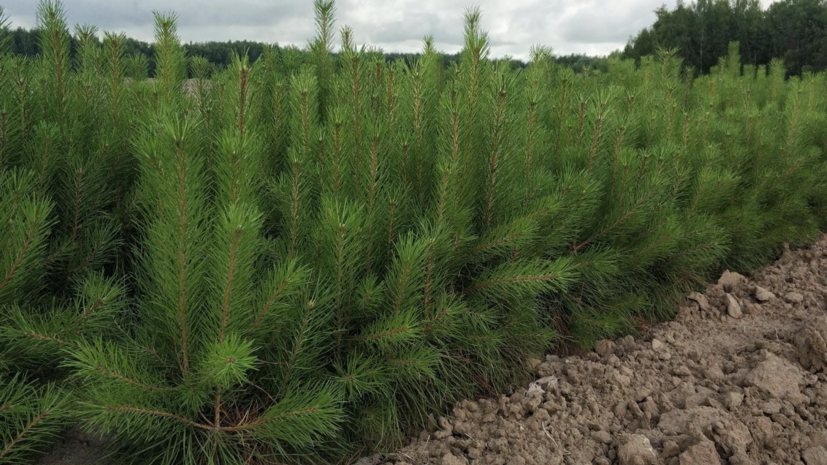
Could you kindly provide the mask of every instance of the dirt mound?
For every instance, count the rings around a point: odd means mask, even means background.
[[[399,453],[363,459],[356,464],[436,464],[443,465],[566,464],[677,465],[700,464],[790,464],[827,465],[827,239],[805,250],[786,252],[780,261],[748,278],[728,272],[704,294],[692,294],[676,320],[654,327],[639,340],[629,337],[614,341],[600,341],[595,352],[582,357],[549,357],[538,366],[538,380],[507,397],[462,402],[453,410],[453,417],[440,419],[441,430],[426,432]]]

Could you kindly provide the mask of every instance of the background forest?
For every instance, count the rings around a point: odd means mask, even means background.
[[[827,2],[820,0],[784,0],[775,2],[763,10],[759,0],[698,0],[694,2],[679,2],[672,11],[663,6],[656,11],[657,21],[630,41],[623,52],[623,57],[636,59],[654,53],[658,47],[677,47],[686,64],[703,73],[708,73],[711,67],[717,65],[719,58],[727,54],[728,43],[738,41],[740,45],[739,51],[744,64],[766,65],[773,58],[784,59],[789,75],[798,75],[803,72],[824,70],[827,65]]]
[[[653,25],[631,38],[625,49],[612,54],[638,61],[644,56],[654,54],[658,48],[677,48],[686,65],[706,74],[728,51],[728,43],[738,41],[740,45],[739,53],[744,64],[767,65],[773,57],[784,59],[788,75],[797,75],[807,71],[821,71],[827,67],[827,3],[823,0],[782,0],[774,2],[766,9],[762,8],[759,0],[699,0],[691,3],[680,0],[674,9],[663,6],[656,10],[657,19]],[[259,59],[268,44],[249,41],[229,41],[223,42],[187,43],[182,45],[189,56],[202,56],[218,68],[225,68],[231,63],[233,53],[241,54],[246,52],[252,64]],[[17,28],[11,31],[11,50],[16,54],[33,57],[40,52],[39,31]],[[608,58],[579,54],[555,56],[556,63],[568,66],[578,73],[588,69],[597,69],[605,72],[608,68]],[[126,37],[123,45],[125,54],[146,56],[148,70],[151,76],[155,70],[154,50],[151,44]],[[384,52],[386,59],[391,62],[400,59],[411,60],[421,54]],[[442,55],[446,66],[459,60],[460,53]],[[509,58],[513,67],[526,67],[526,62]],[[79,46],[73,38],[70,45],[70,53],[74,54]],[[287,45],[295,53],[302,53],[301,49]]]

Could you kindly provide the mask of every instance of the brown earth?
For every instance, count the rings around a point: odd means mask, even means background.
[[[784,253],[780,261],[748,278],[728,272],[704,294],[691,294],[675,321],[657,325],[637,340],[631,337],[598,343],[596,352],[563,358],[551,355],[537,366],[538,380],[508,396],[459,403],[451,418],[439,418],[440,429],[423,432],[417,440],[395,454],[362,459],[357,465],[505,465],[605,464],[636,465],[711,465],[786,464],[827,465],[827,243],[827,236],[808,249]]]
[[[827,247],[827,235],[810,248],[784,254],[778,262],[748,278],[728,272],[704,294],[691,294],[674,321],[655,326],[636,340],[632,337],[598,343],[596,352],[563,358],[551,355],[543,362],[537,361],[537,379],[527,387],[501,398],[462,402],[454,409],[452,418],[439,418],[440,429],[426,432],[397,453],[360,459],[355,465],[609,465],[720,465],[779,465],[784,464],[827,465]],[[72,465],[91,463],[100,455],[100,443],[82,435],[71,435],[39,464]]]
[[[74,428],[66,432],[61,442],[54,446],[50,452],[35,462],[38,465],[112,465],[113,461],[107,459],[106,441],[98,434],[84,432],[79,428]]]

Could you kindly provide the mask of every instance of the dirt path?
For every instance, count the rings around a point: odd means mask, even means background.
[[[357,465],[393,464],[397,465],[530,464],[712,465],[783,464],[827,465],[827,253],[826,237],[809,249],[785,253],[780,261],[749,278],[727,273],[704,294],[692,294],[675,321],[652,328],[639,341],[629,337],[616,341],[600,341],[596,351],[584,357],[559,358],[551,355],[537,367],[539,380],[507,397],[463,402],[455,408],[451,419],[440,418],[441,429],[423,433],[420,438],[394,455],[362,459]]]

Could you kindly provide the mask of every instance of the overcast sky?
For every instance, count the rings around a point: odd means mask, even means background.
[[[583,53],[594,55],[604,55],[625,45],[629,37],[654,22],[654,9],[665,3],[672,8],[675,0],[337,0],[336,27],[352,26],[357,43],[381,47],[386,51],[414,52],[420,50],[422,36],[433,35],[438,49],[450,53],[460,50],[462,42],[462,15],[467,5],[479,5],[483,12],[482,27],[490,33],[493,56],[509,55],[525,59],[531,44],[551,45],[555,54]],[[152,11],[173,11],[179,15],[179,34],[184,42],[239,40],[244,39],[272,43],[304,45],[314,34],[312,0],[63,0],[70,24],[91,23],[106,31],[123,32],[137,39],[151,42],[153,32]],[[14,27],[31,27],[35,25],[36,0],[0,0]],[[761,0],[766,6],[773,0]]]

